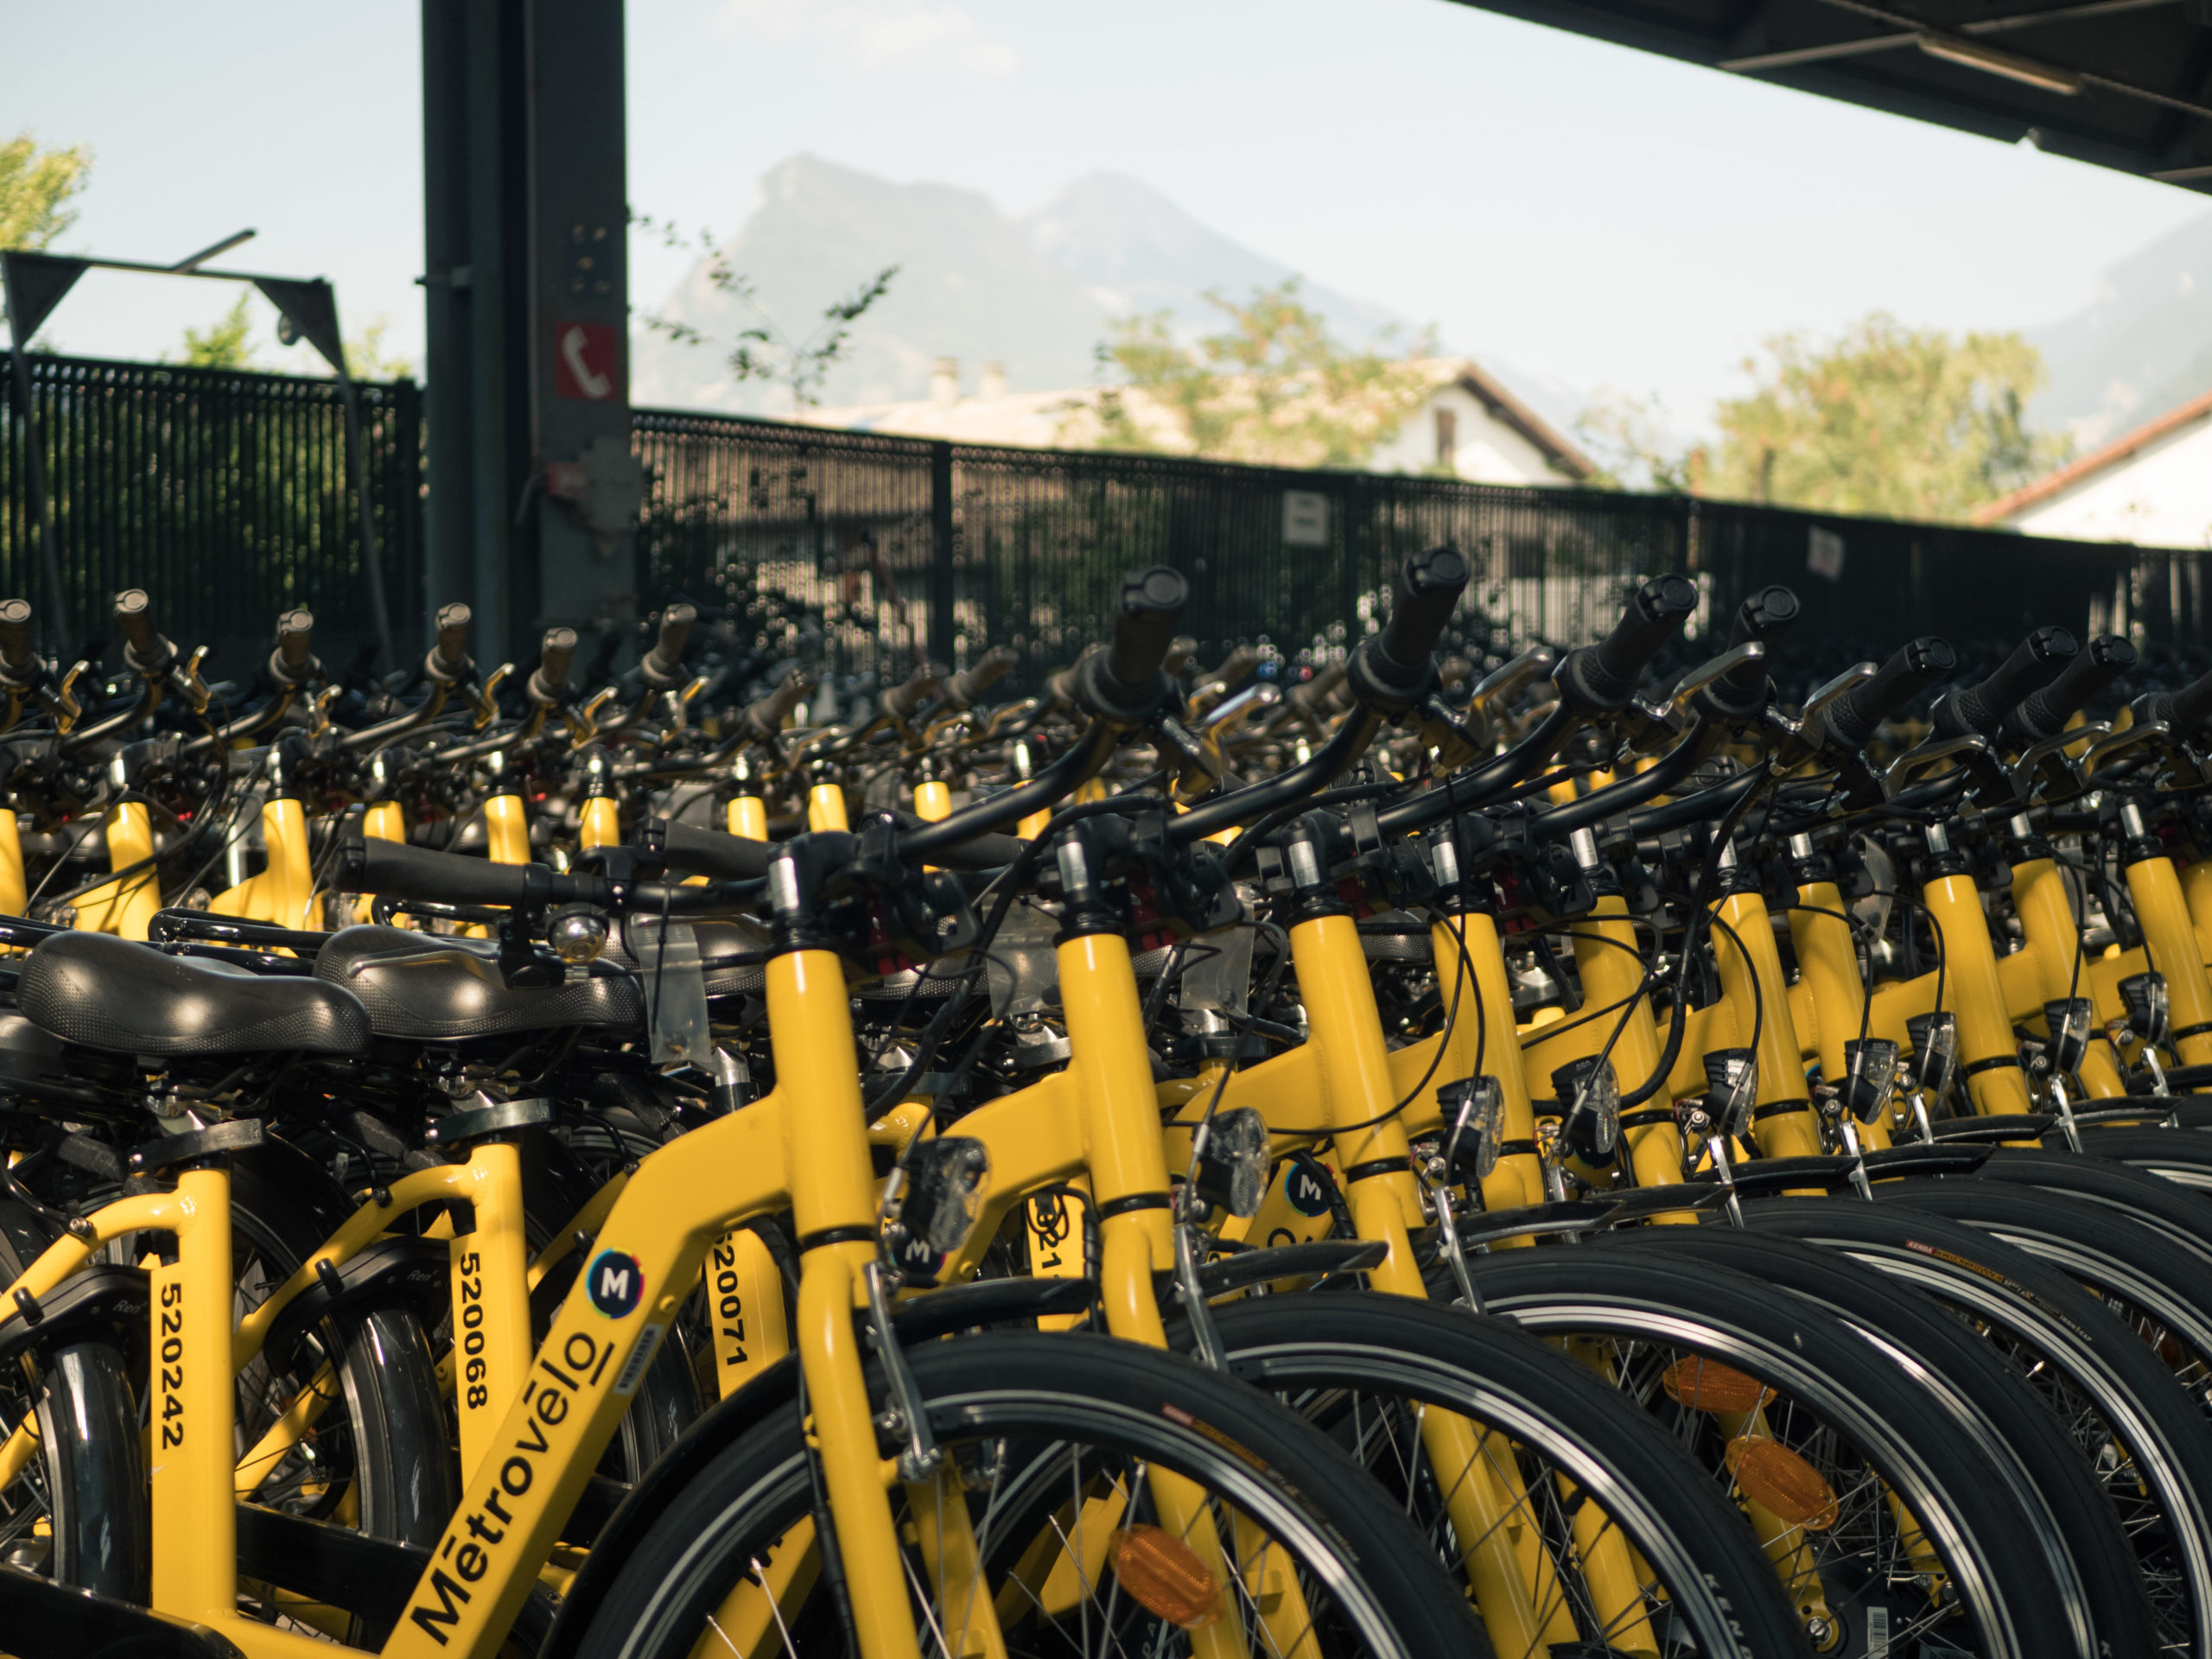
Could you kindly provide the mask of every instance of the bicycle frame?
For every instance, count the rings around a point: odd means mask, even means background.
[[[865,1268],[877,1259],[876,1184],[868,1161],[842,964],[834,953],[807,949],[773,958],[766,979],[781,1066],[779,1087],[760,1102],[685,1136],[682,1153],[649,1155],[613,1200],[582,1294],[573,1294],[507,1402],[477,1419],[464,1499],[383,1653],[391,1656],[488,1655],[504,1637],[714,1240],[742,1222],[790,1208],[802,1240],[798,1346],[864,1654],[870,1659],[905,1659],[916,1654],[897,1539],[885,1497],[893,1466],[880,1459],[852,1322]],[[213,1628],[251,1656],[328,1655],[332,1647],[237,1614],[229,1174],[219,1159],[181,1173],[175,1192],[122,1198],[92,1215],[90,1237],[67,1237],[45,1252],[18,1282],[34,1296],[49,1292],[105,1243],[144,1230],[174,1232],[179,1254],[153,1273],[154,1608]],[[486,1145],[454,1172],[429,1172],[424,1198],[472,1185],[512,1149]],[[518,1228],[496,1221],[502,1271],[513,1291]],[[512,1363],[529,1351],[509,1330],[499,1339]],[[526,1294],[507,1305],[526,1319]],[[380,1220],[356,1217],[361,1234]]]

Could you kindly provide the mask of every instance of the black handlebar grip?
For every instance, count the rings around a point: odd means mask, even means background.
[[[548,629],[543,638],[539,665],[532,673],[528,686],[529,696],[538,704],[551,705],[559,702],[563,696],[578,641],[575,630],[564,626]]]
[[[1937,703],[1931,721],[1936,736],[1994,735],[2006,714],[2018,703],[2053,680],[2079,652],[2075,638],[2065,627],[2051,625],[2033,630],[1996,671],[1977,684],[1952,691]]]
[[[150,650],[159,636],[151,618],[149,596],[142,589],[132,588],[122,591],[115,596],[112,607],[114,620],[131,647],[143,653]]]
[[[2002,728],[2007,736],[2023,743],[2031,743],[2058,735],[2074,714],[2138,664],[2138,655],[2128,640],[2115,635],[2094,635],[2050,685],[2029,696],[2005,715]]]
[[[1859,749],[1884,720],[1956,669],[1956,656],[1946,640],[1933,635],[1916,639],[1897,651],[1872,677],[1838,697],[1821,715],[1821,728],[1814,738],[1818,744],[1852,753]]]
[[[660,827],[663,850],[670,863],[687,872],[734,880],[753,880],[766,877],[769,864],[779,849],[775,843],[746,838],[698,826],[664,820]]]
[[[764,740],[780,731],[786,718],[813,690],[817,681],[804,671],[794,665],[770,693],[748,705],[742,718],[754,735]]]
[[[1696,607],[1698,597],[1696,586],[1679,575],[1668,575],[1648,581],[1633,597],[1611,634],[1593,647],[1597,666],[1624,687],[1622,696],[1630,694],[1648,664]]]
[[[276,622],[276,643],[267,662],[268,675],[278,686],[296,689],[308,683],[319,671],[320,665],[313,652],[312,640],[315,620],[312,613],[302,607],[283,612]]]
[[[912,715],[924,700],[942,683],[946,672],[941,665],[925,661],[916,668],[905,682],[882,693],[880,704],[884,715],[894,720],[903,721]]]
[[[457,854],[440,852],[371,837],[342,842],[335,885],[344,890],[439,903],[505,906],[581,902],[602,905],[609,901],[608,883],[598,876],[556,874],[543,865],[509,865]]]
[[[2136,699],[2133,707],[2135,721],[2164,721],[2183,737],[2192,735],[2212,714],[2212,672],[2178,691],[2150,693]]]
[[[285,613],[278,618],[276,656],[287,670],[297,672],[308,667],[314,661],[312,643],[315,619],[311,612],[304,608],[296,608]]]
[[[943,689],[945,702],[955,709],[964,710],[974,706],[984,692],[1008,672],[1019,659],[1019,653],[1007,645],[993,646],[976,664],[947,679]]]
[[[17,597],[0,601],[0,669],[18,683],[29,678],[41,666],[34,647],[32,630],[32,608],[29,602]]]
[[[1179,573],[1163,565],[1124,576],[1106,664],[1107,673],[1124,688],[1150,691],[1160,674],[1182,608],[1187,601],[1187,584]]]
[[[1763,696],[1768,681],[1772,645],[1789,632],[1800,616],[1801,606],[1792,589],[1776,583],[1746,597],[1735,613],[1729,642],[1732,649],[1748,643],[1758,642],[1769,646],[1769,659],[1747,662],[1731,671],[1721,681],[1738,702]]]
[[[1698,606],[1698,591],[1694,584],[1681,575],[1670,574],[1649,579],[1632,595],[1611,633],[1604,641],[1571,652],[1554,672],[1564,702],[1586,713],[1611,713],[1626,707],[1647,664]]]
[[[671,690],[682,678],[682,661],[697,613],[694,606],[681,602],[666,607],[660,616],[655,647],[645,657],[639,667],[643,679],[655,690]]]
[[[449,683],[466,678],[474,669],[467,650],[472,613],[467,604],[454,603],[440,607],[435,620],[436,642],[424,666],[433,677]]]
[[[1409,556],[1405,564],[1390,616],[1376,645],[1380,654],[1402,669],[1419,669],[1425,678],[1432,656],[1472,574],[1470,566],[1456,549],[1446,543]]]
[[[1142,721],[1157,707],[1170,687],[1161,667],[1173,639],[1179,612],[1188,595],[1185,580],[1172,568],[1158,566],[1124,576],[1109,645],[1078,661],[1070,686],[1077,702],[1092,717],[1127,726]]]
[[[1353,696],[1370,710],[1387,715],[1400,714],[1428,687],[1433,674],[1433,654],[1471,574],[1466,561],[1453,547],[1440,545],[1410,556],[1403,566],[1390,618],[1381,633],[1362,642],[1347,660],[1347,680]]]
[[[158,632],[152,617],[149,597],[143,589],[130,588],[116,594],[113,605],[114,621],[127,640],[125,656],[130,667],[142,674],[157,675],[165,671],[176,654],[174,646]]]

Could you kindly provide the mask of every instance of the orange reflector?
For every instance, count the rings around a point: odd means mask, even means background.
[[[1693,1409],[1738,1414],[1749,1413],[1775,1398],[1774,1392],[1750,1376],[1719,1362],[1697,1356],[1688,1356],[1670,1365],[1662,1376],[1662,1386],[1671,1399]]]
[[[1223,1611],[1218,1586],[1206,1564],[1182,1541],[1155,1525],[1140,1524],[1116,1532],[1109,1543],[1108,1560],[1122,1590],[1147,1611],[1185,1630],[1201,1629],[1217,1622]]]
[[[1744,1494],[1780,1519],[1810,1531],[1824,1531],[1836,1523],[1839,1512],[1838,1500],[1827,1480],[1802,1457],[1781,1444],[1767,1439],[1743,1436],[1730,1441],[1724,1452],[1725,1464]]]

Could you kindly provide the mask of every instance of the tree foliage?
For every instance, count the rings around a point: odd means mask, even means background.
[[[632,212],[632,219],[675,249],[696,249],[706,260],[705,275],[711,287],[736,299],[758,320],[753,327],[740,331],[734,340],[721,340],[686,323],[645,312],[639,315],[648,328],[683,345],[721,346],[730,373],[740,382],[756,379],[782,382],[790,391],[795,409],[816,406],[830,371],[842,359],[855,324],[887,294],[900,267],[891,264],[823,310],[821,323],[803,336],[787,333],[760,303],[754,284],[734,270],[708,231],[688,238],[673,223]]]
[[[40,150],[29,130],[0,143],[0,248],[34,251],[43,249],[73,224],[78,215],[67,205],[86,187],[92,163],[92,153],[83,146]]]
[[[1430,378],[1414,359],[1433,350],[1426,336],[1405,356],[1383,348],[1395,344],[1388,330],[1370,350],[1351,348],[1332,338],[1324,319],[1299,300],[1300,280],[1294,276],[1239,303],[1211,290],[1204,297],[1229,320],[1227,328],[1188,345],[1175,336],[1169,311],[1123,320],[1098,352],[1101,366],[1125,382],[1102,393],[1094,408],[1096,447],[1124,450],[1164,450],[1216,459],[1295,467],[1357,467],[1394,435],[1430,391]]]
[[[187,366],[216,369],[251,369],[254,365],[249,311],[250,295],[241,291],[232,307],[220,319],[204,330],[188,327],[184,333],[184,351],[180,361]]]
[[[1749,397],[1724,401],[1716,413],[1722,436],[1705,484],[1709,493],[1825,510],[1928,520],[1962,520],[1977,506],[2035,478],[2064,458],[2064,441],[2027,432],[2021,409],[2044,378],[2040,353],[2017,334],[1969,333],[1955,340],[1941,330],[1915,330],[1878,311],[1826,344],[1791,333],[1765,342],[1766,359],[1745,365],[1758,383]]]
[[[1948,333],[1910,328],[1886,313],[1876,311],[1827,340],[1796,331],[1772,337],[1741,366],[1755,383],[1748,396],[1722,400],[1714,409],[1717,443],[1679,448],[1666,436],[1664,412],[1656,402],[1611,395],[1584,413],[1577,427],[1608,463],[1611,481],[1647,482],[1651,487],[1808,509],[1932,521],[1964,521],[1974,508],[2031,480],[2067,459],[2067,440],[2028,430],[2022,409],[2044,378],[2040,353],[2017,333]]]

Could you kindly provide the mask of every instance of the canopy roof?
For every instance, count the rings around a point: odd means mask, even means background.
[[[1854,0],[1459,0],[1516,17],[2005,141],[2031,140],[2051,152],[2212,194],[2212,0],[1898,0],[1898,4]]]

